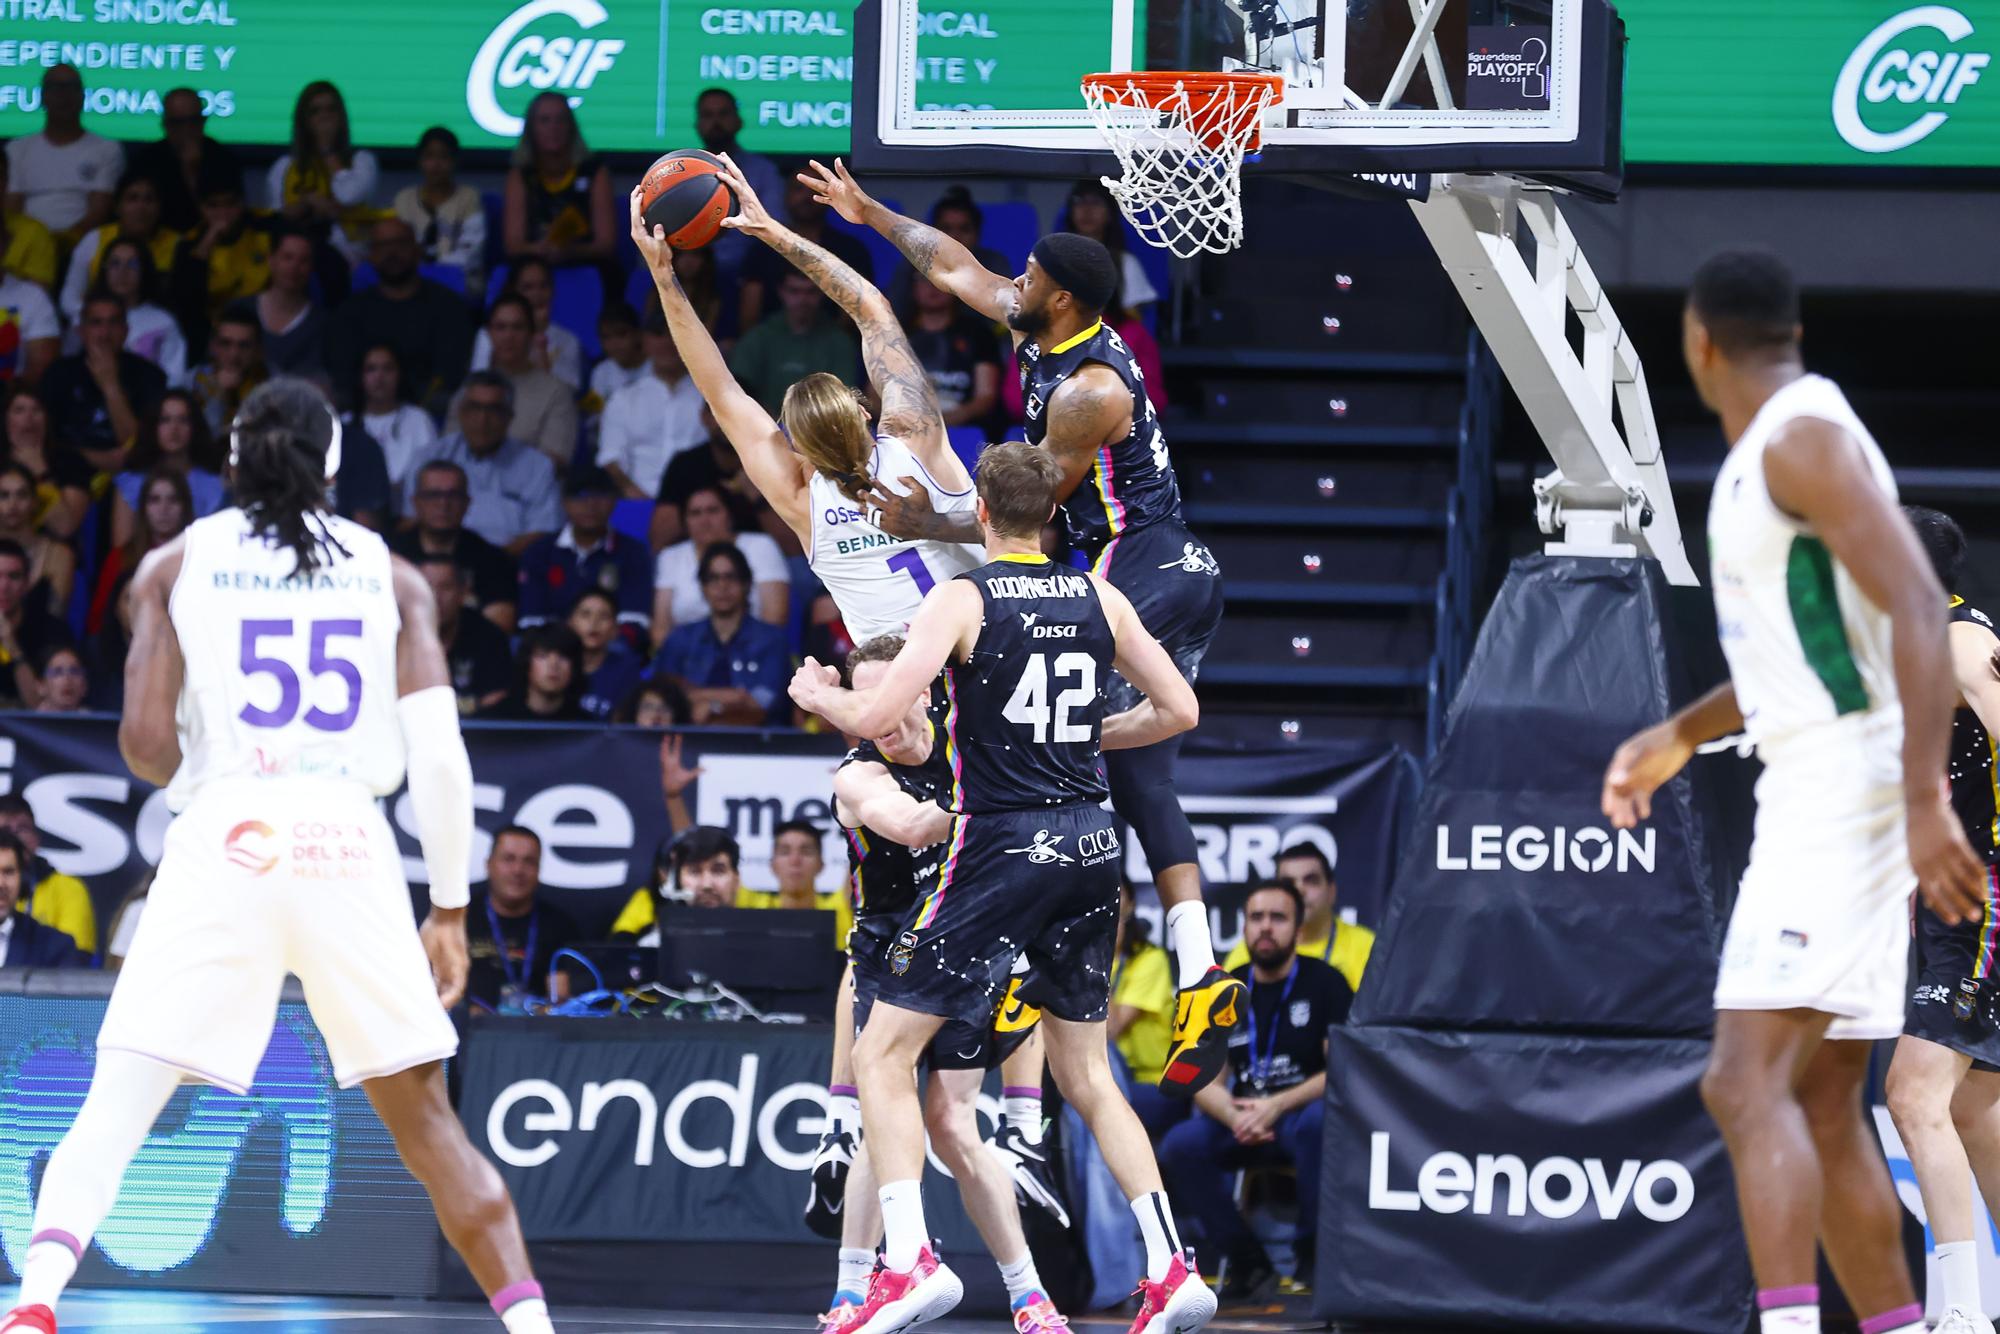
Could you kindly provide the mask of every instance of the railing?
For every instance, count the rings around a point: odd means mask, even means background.
[[[1477,332],[1469,333],[1465,361],[1465,400],[1460,412],[1458,473],[1447,500],[1445,561],[1436,604],[1437,621],[1426,736],[1433,751],[1442,736],[1444,719],[1465,668],[1477,632],[1473,622],[1473,605],[1482,566],[1492,505],[1492,465],[1500,392],[1497,367]]]

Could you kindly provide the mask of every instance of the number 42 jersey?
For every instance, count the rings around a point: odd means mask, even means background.
[[[387,546],[374,532],[347,520],[323,514],[309,518],[346,552],[308,575],[298,575],[294,551],[253,533],[244,512],[231,507],[194,523],[185,532],[183,563],[169,600],[170,616],[186,665],[176,718],[183,758],[168,788],[169,809],[182,811],[202,785],[219,779],[304,777],[353,781],[377,797],[392,794],[404,780],[405,746],[397,711],[397,644],[401,627]]]
[[[982,628],[967,661],[947,665],[945,741],[952,782],[944,807],[963,814],[1017,811],[1102,802],[1107,792],[1101,761],[1100,726],[1106,710],[1105,688],[1115,655],[1115,641],[1094,583],[1085,574],[1036,555],[1008,555],[959,576],[978,587],[985,606]]]

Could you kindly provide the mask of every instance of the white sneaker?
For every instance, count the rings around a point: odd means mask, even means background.
[[[1983,1315],[1954,1308],[1945,1313],[1932,1334],[1995,1334],[1995,1324]]]

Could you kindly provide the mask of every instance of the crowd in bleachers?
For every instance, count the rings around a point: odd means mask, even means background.
[[[419,180],[389,195],[375,154],[353,144],[341,91],[324,80],[306,84],[294,105],[291,137],[252,200],[238,152],[207,135],[200,96],[186,89],[165,96],[159,141],[125,147],[82,129],[80,75],[58,65],[43,80],[44,129],[9,142],[0,171],[0,380],[7,398],[0,454],[0,707],[118,709],[129,614],[123,593],[143,556],[228,500],[227,429],[246,393],[274,373],[314,379],[345,413],[344,458],[332,503],[424,567],[436,593],[462,710],[467,717],[801,725],[783,691],[793,659],[844,653],[847,634],[788,529],[759,497],[687,375],[627,232],[625,195],[559,93],[534,98],[499,190],[481,192],[459,176],[459,141],[441,126],[412,134]],[[776,216],[885,288],[902,316],[962,454],[1017,428],[1022,405],[1004,332],[915,275],[882,239],[841,222],[783,165],[741,149],[734,97],[712,89],[699,97],[689,127],[708,150],[729,153]],[[787,386],[816,370],[864,388],[854,328],[806,277],[752,239],[726,231],[710,248],[677,253],[674,272],[745,388],[775,413]],[[1103,186],[1080,182],[1053,226],[1096,234],[1116,249],[1126,278],[1117,322],[1159,387],[1157,347],[1147,330],[1160,282],[1130,249]],[[1041,225],[1029,205],[1007,203],[1007,250],[988,245],[980,203],[954,185],[929,216],[1001,272],[1016,272]]]

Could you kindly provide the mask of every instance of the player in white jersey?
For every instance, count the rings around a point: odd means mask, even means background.
[[[1708,528],[1718,628],[1731,680],[1619,748],[1605,775],[1603,811],[1621,829],[1649,817],[1651,794],[1680,771],[1699,744],[1743,729],[1762,757],[1752,852],[1732,914],[1716,986],[1717,1024],[1701,1094],[1731,1153],[1764,1334],[1819,1330],[1816,1239],[1868,1334],[1923,1334],[1924,1322],[1901,1251],[1901,1211],[1861,1099],[1872,1041],[1901,1031],[1912,889],[1949,923],[1980,909],[1984,869],[1969,847],[1942,782],[1954,699],[1943,590],[1897,502],[1894,481],[1880,450],[1833,383],[1802,369],[1796,288],[1780,260],[1760,251],[1715,255],[1697,270],[1684,313],[1684,355],[1703,402],[1720,416],[1731,449],[1713,490]]]
[[[91,1090],[41,1180],[19,1302],[0,1329],[54,1334],[54,1305],[115,1199],[124,1173],[176,1087],[186,1079],[246,1093],[269,1040],[285,975],[297,975],[342,1087],[361,1085],[431,1198],[442,1228],[512,1334],[552,1334],[506,1186],[470,1143],[447,1099],[441,1064],[458,1046],[446,1009],[462,994],[469,966],[464,921],[472,824],[471,776],[428,584],[372,532],[326,512],[325,485],[338,471],[340,428],[321,393],[301,379],[275,379],[255,390],[238,413],[231,436],[237,508],[208,517],[144,560],[134,580],[134,625],[119,738],[125,760],[140,779],[165,785],[173,819],[143,919],[103,1020]],[[413,924],[397,841],[376,802],[402,785],[405,766],[434,906],[420,930]]]

